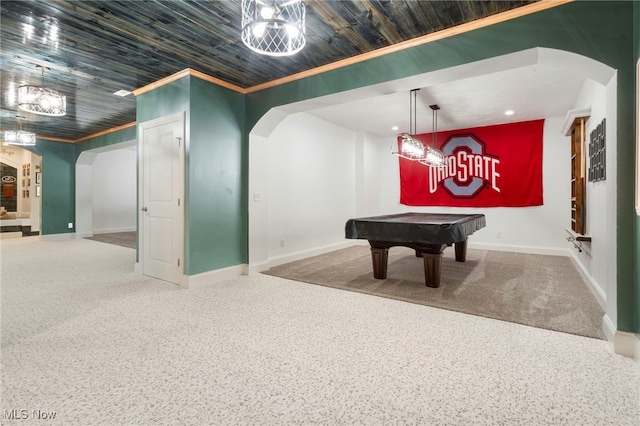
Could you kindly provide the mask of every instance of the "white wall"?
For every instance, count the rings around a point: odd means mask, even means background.
[[[136,231],[136,166],[137,158],[135,149],[128,148],[114,150],[100,153],[95,157],[92,167],[91,192],[92,206],[92,228],[93,233]]]
[[[350,131],[302,112],[285,118],[268,137],[252,137],[252,172],[254,176],[250,178],[250,222],[259,220],[265,213],[269,220],[255,222],[250,233],[250,252],[255,254],[249,263],[266,262],[272,266],[279,263],[355,242],[344,239],[344,226],[347,218],[409,211],[432,212],[478,212],[486,215],[487,227],[470,236],[470,247],[564,255],[568,253],[569,245],[566,240],[570,217],[570,140],[560,133],[564,116],[545,119],[543,155],[543,206],[519,208],[472,208],[412,207],[400,205],[398,158],[390,153],[391,141],[367,133]]]
[[[617,286],[616,271],[616,197],[617,191],[616,168],[617,125],[616,96],[617,85],[615,76],[606,87],[590,80],[586,81],[573,109],[591,108],[591,115],[587,122],[586,136],[588,145],[590,132],[601,123],[602,119],[606,117],[606,180],[597,182],[587,182],[586,189],[586,233],[592,237],[592,242],[583,244],[583,253],[572,250],[572,255],[584,269],[592,284],[596,285],[606,301],[606,314],[611,327],[617,327],[617,313],[616,290]]]
[[[265,198],[260,201],[268,203],[268,257],[272,264],[279,258],[286,258],[337,245],[344,244],[344,225],[347,219],[354,217],[356,210],[356,155],[356,133],[304,113],[298,113],[286,117],[266,139],[259,142],[267,144],[266,160],[268,164],[267,179],[268,183]]]

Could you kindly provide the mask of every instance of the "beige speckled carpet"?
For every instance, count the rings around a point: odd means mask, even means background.
[[[389,250],[388,274],[386,279],[380,280],[373,277],[370,250],[368,246],[354,246],[345,249],[274,267],[264,273],[270,275],[315,284],[420,304],[589,337],[605,339],[602,329],[603,311],[571,260],[567,257],[468,249],[466,262],[455,262],[453,248],[447,248],[442,261],[441,284],[439,288],[425,287],[422,258],[416,258],[413,249],[394,247]]]
[[[129,248],[87,240],[43,241],[29,237],[0,241],[1,326],[0,421],[2,425],[128,426],[279,425],[443,425],[543,425],[636,426],[640,413],[640,369],[634,360],[613,353],[610,342],[502,321],[259,274],[199,284],[186,289],[132,272],[137,253]]]

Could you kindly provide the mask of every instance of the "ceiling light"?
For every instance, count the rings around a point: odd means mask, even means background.
[[[56,116],[64,116],[66,113],[66,96],[58,91],[41,86],[23,85],[18,88],[18,106],[21,110],[39,115]],[[42,71],[42,79],[44,84],[44,74],[45,68],[38,66]]]
[[[257,53],[272,56],[285,56],[292,55],[300,51],[306,45],[305,32],[305,7],[302,0],[242,0],[242,18],[241,39],[248,48]]]
[[[508,116],[513,115],[514,113],[514,111],[512,110],[506,110],[504,114]]]
[[[418,161],[422,164],[430,166],[438,166],[444,164],[444,154],[436,148],[437,144],[437,115],[436,111],[440,108],[436,105],[432,105],[434,130],[432,134],[432,146],[424,143],[415,137],[416,131],[416,94],[418,89],[413,89],[410,93],[410,133],[401,133],[394,139],[392,147],[392,154],[397,155],[403,158],[413,161]]]
[[[5,144],[17,145],[22,146],[32,146],[36,145],[36,134],[31,132],[23,131],[21,127],[21,116],[16,116],[17,120],[20,124],[20,130],[9,130],[4,132],[4,140]]]
[[[132,92],[125,90],[121,89],[113,93],[115,95],[121,97],[125,97],[131,94]]]

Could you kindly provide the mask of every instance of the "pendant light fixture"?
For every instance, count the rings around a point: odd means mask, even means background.
[[[5,144],[8,144],[22,146],[32,146],[36,145],[36,134],[31,132],[23,131],[21,124],[21,119],[25,117],[22,116],[17,116],[16,118],[19,124],[19,130],[9,130],[4,132],[4,140]]]
[[[18,87],[18,106],[20,110],[40,115],[53,116],[62,116],[66,115],[66,96],[56,90],[44,87],[44,73],[47,68],[40,66],[36,66],[42,70],[42,86],[26,85]]]
[[[436,148],[438,146],[437,139],[437,111],[441,108],[436,104],[429,106],[432,110],[432,141],[431,145],[427,145],[425,158],[419,160],[421,164],[432,166],[439,166],[443,165],[445,160],[444,155],[440,150]]]
[[[285,56],[292,55],[300,51],[306,45],[305,32],[305,7],[302,0],[242,0],[242,18],[241,39],[248,48],[257,53],[272,56]]]
[[[437,144],[437,120],[436,111],[433,107],[438,105],[432,105],[434,124],[434,130],[432,142],[433,146],[424,143],[415,137],[417,132],[416,127],[416,97],[418,89],[414,89],[410,91],[410,133],[402,133],[397,136],[393,142],[392,149],[393,154],[412,161],[417,161],[424,165],[433,166],[442,165],[444,162],[444,156],[442,152],[436,148]]]

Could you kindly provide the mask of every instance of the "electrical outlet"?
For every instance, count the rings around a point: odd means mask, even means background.
[[[499,239],[502,238],[502,232],[497,232],[496,237],[497,238]]]
[[[73,228],[73,223],[71,222],[68,223],[68,228],[71,229]]]
[[[280,247],[285,247],[285,241],[286,240],[282,239],[280,241]]]

